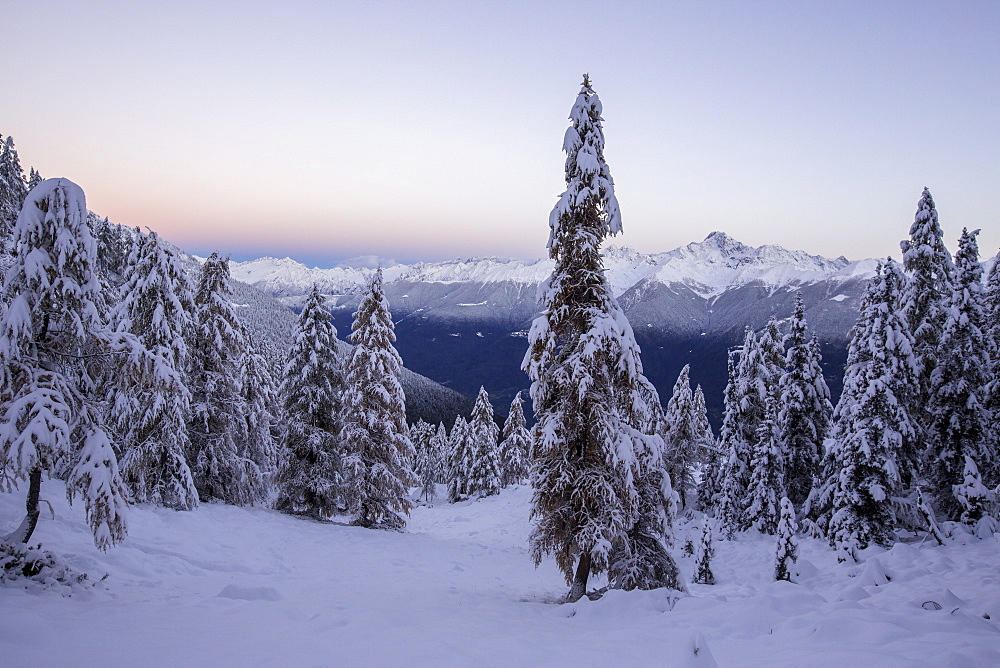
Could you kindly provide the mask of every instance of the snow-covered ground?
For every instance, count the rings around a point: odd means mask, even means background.
[[[0,586],[0,665],[49,665],[436,665],[659,665],[782,666],[1000,666],[1000,543],[994,538],[940,546],[916,542],[868,552],[862,565],[836,564],[834,552],[817,540],[800,539],[800,583],[772,582],[773,537],[744,536],[733,542],[717,542],[713,566],[719,585],[689,585],[690,594],[672,605],[668,592],[611,592],[600,600],[556,605],[567,589],[551,560],[534,569],[527,551],[529,488],[509,488],[496,498],[415,508],[406,533],[385,532],[293,518],[265,509],[208,504],[188,513],[146,506],[132,507],[127,542],[104,554],[94,548],[80,507],[67,507],[61,482],[45,481],[42,495],[54,505],[56,519],[45,513],[33,539],[93,577],[109,576],[98,588],[66,597],[55,591]],[[24,493],[0,494],[0,535],[20,521]],[[678,544],[699,534],[695,526],[681,528]],[[690,577],[694,564],[678,550],[682,571]],[[939,602],[941,610],[922,607],[926,601]]]

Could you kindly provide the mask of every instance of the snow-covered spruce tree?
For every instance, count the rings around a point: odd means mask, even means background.
[[[440,466],[434,440],[437,432],[436,428],[422,420],[418,421],[410,426],[410,439],[415,451],[413,470],[421,490],[421,495],[425,501],[430,502],[435,498],[436,492],[435,486]]]
[[[2,252],[4,243],[11,237],[23,203],[28,191],[24,178],[24,174],[14,144],[13,138],[9,135],[5,139],[0,136],[0,252]]]
[[[40,173],[33,167],[31,167],[29,173],[27,184],[27,192],[29,192],[43,180],[44,180]]]
[[[779,383],[784,372],[785,352],[783,341],[776,318],[771,317],[758,336],[758,346],[761,358],[759,363],[760,367],[756,381],[758,385],[758,394],[762,397],[768,397],[777,401],[780,396]],[[761,399],[766,403],[767,399]],[[777,406],[772,406],[775,410]]]
[[[743,499],[744,491],[749,483],[750,460],[749,445],[742,440],[739,425],[740,402],[738,396],[740,382],[737,356],[742,348],[735,348],[728,351],[727,360],[728,381],[724,391],[724,404],[723,421],[720,432],[718,466],[710,470],[706,493],[705,507],[714,506],[714,515],[725,536],[731,538],[742,525],[742,512],[738,502]],[[752,330],[746,328],[743,348],[747,346],[747,340],[753,336]]]
[[[693,396],[693,410],[696,426],[696,430],[699,436],[703,449],[709,452],[716,452],[715,437],[709,420],[705,396],[700,383],[695,388]]]
[[[406,423],[405,398],[398,377],[402,362],[393,345],[395,334],[388,303],[383,290],[382,273],[378,269],[354,316],[351,338],[354,343],[346,368],[345,378],[343,443],[344,447],[344,486],[347,509],[354,517],[353,524],[370,528],[402,529],[412,505],[408,497],[408,487],[417,482],[409,466],[414,454]]]
[[[502,488],[498,444],[500,430],[494,418],[494,410],[485,389],[481,387],[471,415],[470,424],[470,438],[469,453],[471,457],[468,468],[468,482],[467,493],[488,496],[499,493]]]
[[[122,478],[136,501],[156,503],[178,510],[190,510],[197,506],[198,496],[187,458],[190,445],[186,420],[190,405],[190,395],[184,376],[188,360],[188,349],[184,337],[191,330],[194,320],[193,287],[177,256],[152,232],[146,237],[136,229],[125,271],[122,301],[114,308],[113,319],[117,331],[134,334],[157,360],[159,365],[151,387],[126,386],[113,399],[114,422],[121,439],[121,470]]]
[[[757,441],[754,446],[753,457],[751,463],[751,475],[749,500],[746,515],[751,527],[764,534],[773,534],[777,527],[780,511],[780,499],[785,495],[784,484],[784,463],[777,439],[776,426],[772,417],[777,411],[771,408],[767,412],[767,417],[760,423]]]
[[[693,581],[698,584],[702,584],[711,585],[715,584],[715,577],[711,569],[711,561],[714,555],[713,538],[713,522],[710,518],[706,517],[704,523],[700,541],[695,554],[695,560],[696,566]]]
[[[323,297],[315,283],[299,317],[292,346],[287,356],[280,390],[285,428],[280,448],[280,466],[277,480],[278,494],[274,507],[283,512],[328,518],[336,512],[340,503],[341,467],[341,452],[340,443],[344,378],[335,347],[337,336]]]
[[[659,397],[654,387],[643,375],[638,380],[638,396],[635,428],[650,437],[634,443],[634,452],[638,463],[634,480],[639,500],[636,521],[615,554],[608,572],[611,585],[624,590],[666,588],[684,590],[677,567],[669,551],[673,546],[673,529],[677,512],[678,495],[673,491],[667,467],[666,446],[659,434],[664,432],[665,420]]]
[[[779,384],[780,394],[778,420],[778,442],[785,459],[785,486],[789,498],[796,507],[801,507],[811,490],[823,452],[823,442],[828,434],[833,407],[830,402],[830,393],[823,375],[818,341],[815,336],[808,338],[802,294],[797,293],[795,308],[784,343],[786,350],[785,371]]]
[[[990,359],[990,379],[985,390],[987,409],[992,422],[992,426],[987,442],[992,462],[985,462],[981,472],[987,485],[994,486],[1000,483],[1000,253],[994,257],[992,266],[987,277],[984,294],[984,306],[987,325],[986,329]]]
[[[525,478],[528,472],[528,458],[531,447],[531,434],[527,428],[522,406],[523,402],[518,391],[511,403],[509,412],[502,429],[499,458],[502,471],[501,482],[504,487],[518,483]]]
[[[791,567],[797,560],[797,544],[796,535],[798,528],[795,518],[795,510],[790,500],[786,497],[782,497],[780,504],[780,519],[778,523],[775,564],[775,580],[791,581]]]
[[[640,520],[640,493],[634,482],[646,474],[641,468],[654,460],[635,453],[658,451],[660,438],[644,435],[637,426],[650,416],[639,389],[645,381],[632,329],[611,291],[605,274],[599,245],[609,235],[621,231],[621,220],[610,171],[603,158],[602,106],[586,76],[570,115],[571,125],[564,138],[566,188],[550,215],[549,252],[556,268],[539,290],[545,310],[533,323],[523,367],[532,381],[531,391],[537,423],[534,431],[532,555],[536,563],[551,553],[571,586],[569,601],[584,595],[590,574],[606,570],[623,555],[631,558],[644,547],[634,543],[630,533]]]
[[[95,269],[95,242],[86,224],[87,210],[83,191],[68,179],[50,179],[39,184],[27,197],[15,228],[15,262],[5,275],[0,326],[0,468],[5,478],[29,480],[25,521],[5,539],[11,542],[28,542],[39,516],[39,496],[43,471],[68,470],[67,493],[71,501],[78,494],[84,498],[88,521],[97,546],[103,550],[122,540],[126,532],[126,504],[116,456],[103,419],[106,408],[102,401],[119,383],[146,382],[157,370],[153,359],[134,336],[110,330]]]
[[[696,481],[694,477],[695,468],[705,456],[703,427],[695,413],[694,396],[691,390],[689,378],[690,365],[684,365],[675,383],[664,413],[664,429],[662,434],[666,448],[665,455],[666,466],[673,488],[679,494],[681,511],[693,506],[696,496]]]
[[[726,404],[721,436],[723,452],[729,452],[723,482],[723,491],[729,499],[726,512],[720,518],[727,533],[748,530],[754,520],[747,513],[750,503],[749,493],[752,489],[752,464],[765,421],[773,426],[776,407],[776,394],[781,371],[782,352],[776,322],[772,319],[758,337],[748,327],[738,360],[725,395]]]
[[[447,483],[448,479],[448,463],[449,443],[447,431],[443,422],[440,422],[430,441],[430,446],[436,465],[434,476],[434,483]]]
[[[696,491],[695,504],[696,509],[706,513],[714,506],[714,500],[721,489],[723,457],[717,443],[708,417],[706,400],[700,383],[695,389],[693,397],[693,409],[702,445],[703,456],[699,466],[700,483]]]
[[[963,482],[954,486],[953,496],[962,508],[959,520],[966,525],[974,526],[987,512],[990,501],[991,492],[982,482],[975,460],[970,455],[965,455],[965,465],[963,471]]]
[[[904,278],[898,264],[888,258],[870,282],[862,301],[863,308],[850,345],[843,392],[835,412],[835,426],[823,468],[826,479],[815,500],[816,508],[829,507],[828,535],[840,553],[838,560],[856,559],[857,551],[873,543],[885,546],[891,544],[896,523],[891,497],[900,493],[903,486],[902,470],[913,465],[910,461],[914,431],[907,409],[915,381],[916,367],[911,347],[912,340],[899,307]]]
[[[260,499],[264,491],[263,479],[257,463],[250,457],[246,446],[248,439],[244,417],[246,410],[241,379],[242,358],[248,348],[247,336],[230,300],[230,277],[228,260],[213,252],[202,266],[195,298],[196,324],[189,343],[191,358],[189,385],[192,394],[191,411],[188,424],[194,478],[201,500],[218,499],[234,505],[249,505]]]
[[[462,416],[458,416],[454,423],[448,440],[447,461],[447,474],[448,496],[449,503],[455,503],[467,495],[470,459],[470,447],[471,441],[469,424]]]
[[[954,486],[962,484],[966,455],[983,464],[988,470],[994,466],[994,454],[990,442],[992,421],[987,409],[985,392],[991,372],[981,266],[978,259],[977,230],[970,233],[963,229],[955,259],[952,293],[948,301],[944,323],[936,356],[938,362],[931,375],[929,446],[927,456],[927,472],[936,497],[936,506],[948,519],[957,520],[964,509],[953,493]]]
[[[417,421],[409,425],[409,437],[417,456],[419,457],[419,451],[430,448],[430,442],[437,429],[434,426],[429,424],[422,419],[418,419]]]
[[[278,401],[278,391],[275,381],[277,374],[276,370],[263,351],[262,345],[247,334],[248,349],[241,359],[240,375],[241,373],[242,400],[245,407],[244,420],[247,440],[245,447],[248,458],[256,464],[266,482],[265,486],[272,483],[277,469],[280,437],[277,419],[274,414]],[[266,494],[266,488],[261,491]]]
[[[639,499],[636,521],[614,553],[613,560],[608,570],[609,579],[614,587],[628,590],[666,588],[684,590],[677,566],[669,551],[672,547],[677,498],[665,466],[663,440],[656,435],[647,439],[634,441],[634,450],[638,463],[635,484]]]
[[[952,291],[952,258],[945,245],[934,202],[929,190],[924,187],[909,234],[911,238],[900,242],[903,258],[903,267],[908,276],[901,301],[901,307],[914,342],[914,353],[917,366],[918,387],[907,407],[921,436],[930,429],[930,414],[926,412],[932,397],[932,373],[938,365],[938,353],[945,320],[947,307]]]
[[[123,283],[128,258],[132,248],[135,233],[127,228],[110,222],[107,217],[102,218],[91,212],[88,216],[88,222],[97,245],[98,257],[97,268],[106,292],[113,292],[115,287]],[[110,298],[109,302],[117,302],[116,298]]]

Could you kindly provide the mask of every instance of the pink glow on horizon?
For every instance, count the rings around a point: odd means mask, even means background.
[[[22,54],[27,66],[5,70],[0,133],[14,135],[25,169],[34,165],[46,176],[65,175],[85,188],[91,208],[121,224],[147,226],[191,251],[340,258],[371,254],[411,261],[487,255],[543,257],[548,213],[563,186],[561,142],[581,72],[589,70],[605,106],[606,156],[617,185],[626,233],[617,242],[648,252],[667,251],[720,229],[750,245],[771,243],[827,256],[874,257],[897,255],[924,185],[935,195],[949,247],[954,248],[962,227],[978,228],[984,257],[1000,248],[1000,160],[1000,77],[999,4],[986,2],[698,3],[503,2],[172,3],[63,2],[52,0],[4,5],[8,25],[44,27],[46,48],[38,48],[36,29],[12,31],[8,53]]]

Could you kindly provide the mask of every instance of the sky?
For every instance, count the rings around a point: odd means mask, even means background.
[[[24,168],[72,179],[85,189],[90,209],[119,223],[149,228],[194,253],[226,252],[236,259],[287,255],[316,267],[365,257],[408,262],[483,256],[543,257],[549,213],[564,185],[562,139],[583,73],[588,72],[604,106],[606,157],[616,184],[625,232],[612,242],[650,253],[670,250],[721,230],[750,245],[774,244],[830,257],[898,257],[924,186],[934,194],[947,243],[953,251],[962,227],[981,228],[980,253],[991,257],[1000,245],[1000,3],[995,0],[792,2],[399,1],[252,2],[0,0],[6,30],[0,64],[0,133],[14,137]]]

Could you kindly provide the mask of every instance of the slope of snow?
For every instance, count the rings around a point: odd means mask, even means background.
[[[843,280],[874,275],[875,260],[851,262],[844,258],[828,259],[771,245],[755,248],[747,246],[720,232],[713,232],[704,240],[666,253],[644,254],[626,247],[609,246],[604,252],[607,275],[616,297],[650,276],[665,284],[680,283],[709,299],[730,288],[757,281],[771,288],[791,287],[827,280]],[[306,294],[314,282],[327,294],[352,294],[360,291],[369,281],[372,270],[363,268],[339,267],[328,269],[309,268],[291,259],[263,258],[241,263],[231,262],[232,277],[257,287],[272,295],[282,297]],[[492,258],[474,258],[465,260],[407,265],[397,264],[384,269],[384,282],[473,283],[487,284],[505,282],[537,285],[547,278],[553,269],[552,260]]]
[[[371,531],[334,522],[322,523],[289,517],[265,509],[206,504],[190,514],[145,506],[131,508],[127,542],[105,554],[94,549],[80,508],[69,508],[60,482],[44,481],[42,495],[53,503],[56,519],[45,514],[34,537],[78,569],[109,578],[95,590],[64,598],[55,593],[0,587],[0,656],[4,665],[347,665],[416,666],[524,665],[791,666],[860,665],[899,666],[926,665],[1000,666],[1000,582],[996,574],[998,542],[994,538],[937,548],[927,544],[901,544],[888,551],[870,550],[861,565],[836,564],[834,552],[818,541],[802,539],[799,584],[772,581],[773,538],[756,536],[716,544],[716,586],[690,585],[690,595],[675,602],[667,592],[610,592],[602,600],[556,605],[567,589],[551,560],[534,569],[528,551],[530,489],[521,486],[484,500],[416,508],[405,533]],[[23,511],[23,495],[0,493],[0,533],[11,529]],[[700,532],[691,527],[683,529],[677,545]],[[683,573],[692,573],[691,559],[679,558]],[[926,600],[940,603],[941,610],[923,609]]]

